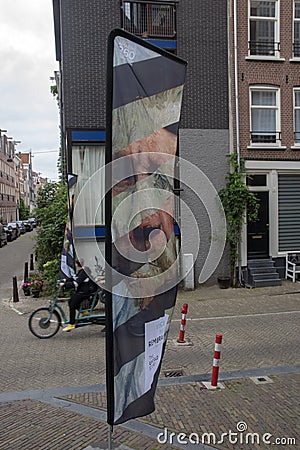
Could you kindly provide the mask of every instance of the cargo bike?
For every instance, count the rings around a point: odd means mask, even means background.
[[[50,300],[48,307],[41,307],[32,312],[30,315],[28,324],[29,328],[33,335],[41,339],[46,339],[55,336],[61,327],[69,324],[70,323],[64,310],[61,304],[67,300],[60,297],[61,289],[58,282],[57,287],[57,292],[55,298]],[[75,328],[96,324],[105,326],[105,311],[95,311],[95,308],[100,300],[103,304],[105,301],[105,293],[103,289],[99,288],[86,299],[82,302],[76,316],[75,323]]]

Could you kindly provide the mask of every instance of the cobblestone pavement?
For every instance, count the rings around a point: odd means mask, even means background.
[[[222,289],[207,287],[188,292],[180,291],[173,317],[156,398],[156,411],[149,416],[115,427],[113,435],[115,448],[135,450],[169,448],[268,449],[299,448],[299,339],[300,287],[298,283],[284,282],[282,287],[252,289]],[[60,332],[51,340],[40,340],[31,335],[27,325],[29,312],[46,303],[45,299],[21,299],[19,303],[3,302],[0,323],[1,346],[0,351],[1,363],[0,425],[0,450],[63,450],[67,449],[88,450],[106,447],[100,443],[107,440],[107,427],[105,416],[106,399],[103,384],[105,380],[105,338],[99,327],[84,327],[66,335]],[[215,333],[223,333],[220,367],[220,378],[226,388],[213,391],[204,388],[202,381],[210,379]],[[180,346],[175,342],[178,336],[181,316],[180,311],[183,303],[189,303],[185,336],[190,345]],[[180,369],[183,376],[176,378],[166,378],[165,373]],[[177,433],[185,433],[187,442],[181,445],[178,441],[185,439]],[[165,430],[176,433],[172,438],[165,436]],[[256,385],[251,375],[261,378]],[[200,445],[192,444],[199,438]],[[161,445],[156,438],[161,433],[160,438]]]

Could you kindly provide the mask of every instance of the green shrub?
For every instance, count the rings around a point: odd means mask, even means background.
[[[60,182],[56,183],[52,182],[46,184],[39,192],[37,200],[37,207],[34,212],[34,216],[39,224],[37,231],[37,265],[40,272],[42,273],[45,284],[45,293],[53,295],[56,290],[56,281],[60,276],[60,260],[64,237],[65,228],[68,216],[67,189],[67,185]]]
[[[227,241],[230,247],[230,263],[231,273],[234,287],[236,284],[235,270],[238,257],[239,244],[241,240],[241,230],[247,216],[249,222],[255,222],[258,216],[259,202],[255,194],[251,192],[245,182],[246,178],[245,163],[243,159],[238,160],[237,153],[229,155],[232,170],[226,177],[226,186],[218,192],[223,206],[227,221]]]
[[[46,262],[43,266],[44,291],[45,295],[47,295],[54,296],[56,292],[57,289],[56,284],[57,281],[60,277],[60,261],[57,257],[57,259],[50,261]]]

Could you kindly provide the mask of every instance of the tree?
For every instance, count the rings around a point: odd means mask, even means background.
[[[37,221],[39,225],[37,239],[37,262],[39,270],[43,273],[43,268],[46,263],[50,264],[58,269],[58,273],[50,275],[54,277],[54,283],[59,275],[59,264],[64,237],[65,228],[68,215],[67,190],[67,185],[60,182],[56,183],[52,182],[46,184],[39,192],[37,200],[37,208],[34,213]],[[47,280],[52,284],[53,280]]]
[[[238,161],[237,153],[234,153],[229,156],[232,169],[226,177],[226,187],[220,190],[219,195],[223,206],[227,221],[227,238],[230,248],[230,269],[233,282],[233,286],[237,286],[236,273],[236,269],[239,245],[241,240],[241,232],[247,212],[248,221],[252,222],[256,221],[258,216],[259,202],[255,194],[249,190],[248,186],[245,183],[246,176],[245,169],[245,163],[243,159]]]
[[[26,206],[23,198],[21,197],[20,196],[19,213],[19,219],[22,220],[28,219],[30,212],[30,211],[29,207]]]

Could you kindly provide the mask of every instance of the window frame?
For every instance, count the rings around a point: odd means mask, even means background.
[[[123,29],[143,38],[152,39],[171,40],[176,39],[177,34],[176,11],[176,5],[179,0],[121,0],[121,26]],[[155,24],[156,16],[159,17],[158,13],[162,13],[166,12],[168,25],[170,26],[166,26]]]
[[[281,147],[281,112],[280,105],[281,107],[280,96],[280,87],[276,86],[256,85],[249,85],[249,108],[250,130],[250,148],[276,148]],[[252,111],[255,109],[275,109],[275,131],[274,129],[275,136],[275,142],[253,142],[252,137],[253,132],[253,128]],[[256,91],[263,92],[263,91],[270,92],[275,92],[275,96],[276,102],[275,106],[271,105],[252,105],[252,92]]]
[[[298,106],[296,106],[296,93],[299,93],[300,95],[300,86],[298,87],[294,87],[293,90],[293,121],[294,139],[294,146],[296,147],[300,147],[300,128],[299,126],[299,131],[296,131],[296,110],[299,110],[300,112],[300,105]],[[299,142],[296,142],[296,133],[299,133]]]
[[[72,161],[72,172],[78,177],[76,182],[75,197],[77,201],[79,196],[84,194],[80,194],[83,188],[89,189],[88,180],[95,175],[96,171],[103,168],[105,165],[105,142],[98,142],[94,144],[90,143],[79,143],[73,142],[71,155]],[[94,222],[89,220],[90,215],[83,206],[80,218],[80,223],[78,220],[78,227],[88,228],[94,226]],[[95,224],[96,227],[104,227],[105,223],[104,198],[105,187],[103,179],[102,184],[102,202],[98,204],[99,211],[101,210],[100,214],[101,219]],[[98,154],[99,165],[91,163],[89,156],[91,156],[95,163],[95,158]],[[84,206],[85,203],[83,199],[80,199]],[[80,155],[82,156],[83,160],[81,160]],[[99,185],[99,189],[101,192],[100,185]],[[101,161],[103,165],[100,165]],[[97,169],[94,167],[97,166]]]
[[[256,59],[280,59],[280,22],[279,24],[280,16],[280,0],[267,0],[275,4],[275,17],[261,16],[251,16],[251,5],[253,0],[248,0],[248,57]],[[274,22],[274,54],[252,53],[251,46],[251,21],[255,21],[253,20],[260,21],[265,21]]]
[[[297,53],[298,53],[296,56],[295,51],[295,24],[298,23],[300,28],[300,17],[298,18],[296,18],[296,13],[295,15],[296,9],[296,3],[299,3],[299,7],[300,5],[300,1],[298,0],[294,0],[293,5],[293,31],[292,29],[293,35],[293,58],[296,59],[300,59],[300,29],[299,32],[299,38],[298,45],[299,47]]]

